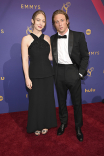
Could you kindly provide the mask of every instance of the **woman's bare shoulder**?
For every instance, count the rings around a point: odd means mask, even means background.
[[[48,35],[44,35],[44,39],[45,38],[48,40],[50,40],[50,37]]]
[[[44,39],[50,44],[50,37],[48,35],[44,35]]]
[[[32,37],[31,36],[30,34],[25,36],[21,39],[24,40],[28,40]]]
[[[22,42],[28,43],[27,42],[31,39],[31,35],[29,35],[31,34],[27,35],[22,38]]]

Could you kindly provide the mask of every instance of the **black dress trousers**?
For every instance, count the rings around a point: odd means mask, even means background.
[[[77,127],[81,127],[83,123],[82,120],[82,110],[81,93],[81,81],[78,70],[77,66],[74,64],[68,64],[70,65],[64,64],[58,64],[58,67],[56,81],[56,87],[58,99],[59,105],[59,115],[61,123],[67,124],[68,116],[67,107],[66,105],[67,91],[69,89],[71,96],[71,98],[74,109],[75,126]]]

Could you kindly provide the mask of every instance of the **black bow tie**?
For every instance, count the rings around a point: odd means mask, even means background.
[[[67,38],[67,36],[65,35],[62,36],[58,35],[59,40],[61,38]]]

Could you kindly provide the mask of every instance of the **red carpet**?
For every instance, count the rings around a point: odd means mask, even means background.
[[[102,103],[96,103],[94,104],[86,104],[82,105],[83,111],[83,124],[84,122],[82,129],[84,136],[84,141],[80,142],[77,140],[74,125],[74,121],[73,108],[72,106],[68,106],[68,113],[69,115],[68,126],[65,130],[64,134],[60,136],[56,136],[57,128],[53,128],[49,130],[49,132],[45,135],[35,136],[33,132],[33,134],[27,134],[26,130],[27,120],[27,111],[14,113],[2,114],[0,116],[0,156],[104,156],[104,104]],[[58,127],[60,126],[60,123],[58,115],[58,108],[56,108]]]

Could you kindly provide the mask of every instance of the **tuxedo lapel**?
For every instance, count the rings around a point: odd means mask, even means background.
[[[58,34],[59,33],[55,34],[53,42],[53,53],[56,63],[58,63],[58,52],[57,39]]]
[[[74,36],[73,35],[73,30],[72,32],[69,28],[69,37],[68,41],[69,39],[68,44],[68,48],[69,56],[71,56],[73,45]]]

